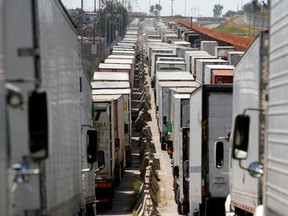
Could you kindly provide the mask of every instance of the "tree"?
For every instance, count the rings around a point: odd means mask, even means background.
[[[215,5],[214,4],[213,14],[214,12],[214,17],[220,17],[223,9],[223,6],[219,4]]]
[[[162,10],[162,6],[160,4],[156,4],[155,6],[156,7],[154,8],[160,12]]]
[[[227,17],[228,18],[233,16],[237,14],[237,12],[230,10],[228,10],[223,16],[223,17]]]
[[[150,8],[150,13],[153,14],[155,9],[156,8],[152,5]]]

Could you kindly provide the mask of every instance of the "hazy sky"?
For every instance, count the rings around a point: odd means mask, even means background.
[[[183,16],[213,16],[213,9],[215,4],[220,4],[224,7],[222,13],[222,15],[226,13],[229,10],[237,11],[237,9],[241,10],[241,6],[252,0],[173,0],[173,15],[179,14]],[[160,2],[161,7],[162,5],[161,15],[172,15],[171,4],[171,0],[130,0],[131,4],[134,12],[144,12],[149,13],[149,1],[150,5],[154,5]],[[77,7],[81,8],[81,0],[61,0],[66,8],[73,9]],[[83,0],[84,10],[93,10],[94,6],[94,0]],[[96,6],[98,9],[98,0],[96,0]],[[123,0],[117,0],[121,2]],[[128,2],[129,0],[125,0]]]

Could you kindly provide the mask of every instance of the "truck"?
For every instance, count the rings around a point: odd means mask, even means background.
[[[158,58],[158,57],[162,56],[160,57],[177,57],[177,55],[176,54],[168,53],[153,53],[151,57],[151,64],[149,68],[148,67],[149,71],[149,75],[152,77],[154,77],[156,69],[156,62]]]
[[[207,65],[205,66],[204,79],[204,83],[207,84],[226,83],[233,83],[233,79],[234,71],[235,67],[232,65]]]
[[[134,66],[130,64],[126,64],[108,63],[100,63],[98,67],[98,71],[101,72],[109,72],[107,71],[114,72],[125,72],[129,74],[129,79],[130,85],[132,88],[133,84],[133,75],[134,71],[132,71],[133,67]]]
[[[206,51],[202,51],[196,50],[198,51],[186,51],[185,54],[186,69],[191,73],[191,64],[192,66],[191,58],[194,56],[199,56],[199,55],[203,57],[206,56],[208,57],[212,55],[209,55]]]
[[[234,65],[235,66],[239,61],[243,55],[245,53],[242,51],[228,51],[228,61],[230,65]]]
[[[115,186],[119,186],[122,177],[123,177],[125,170],[125,153],[124,130],[124,120],[123,116],[124,112],[123,108],[124,106],[124,100],[122,95],[101,95],[97,94],[92,96],[93,104],[93,127],[97,132],[97,139],[98,149],[104,151],[105,166],[102,170],[97,173],[95,180],[96,205],[96,209],[100,209],[104,208],[111,209],[113,206],[113,201],[115,190]]]
[[[92,90],[92,94],[95,95],[99,94],[100,95],[123,95],[123,111],[124,125],[125,141],[124,139],[125,147],[125,167],[130,167],[132,162],[131,152],[131,148],[132,142],[131,144],[132,130],[132,110],[131,103],[132,99],[131,92],[131,88],[129,87],[129,83],[126,79],[126,83],[125,81],[120,81],[123,79],[118,75],[120,74],[116,74],[119,76],[114,76],[113,72],[108,72],[106,75],[107,79],[106,81],[100,80],[91,82]],[[111,80],[112,78],[116,79],[112,81]],[[96,72],[96,74],[100,73],[102,72]]]
[[[283,1],[273,1],[271,4],[270,27],[269,32],[263,33],[260,36],[261,52],[257,54],[261,64],[259,70],[254,70],[254,78],[259,84],[252,89],[259,94],[253,98],[258,100],[258,109],[256,103],[246,108],[246,112],[237,115],[235,120],[232,152],[233,158],[239,160],[239,164],[242,168],[242,172],[247,172],[254,177],[258,184],[259,194],[260,195],[254,215],[258,216],[269,215],[286,215],[288,210],[287,205],[287,174],[286,170],[287,160],[287,123],[287,108],[286,99],[287,85],[285,84],[287,79],[286,67],[287,61],[287,39],[283,40],[283,35],[287,30],[287,26],[288,20],[286,16],[286,11],[282,9],[288,7],[287,2]],[[249,139],[250,137],[255,141],[256,138],[256,143],[252,143]],[[254,152],[253,148],[258,148],[260,152]],[[240,135],[243,139],[236,141]],[[255,55],[253,60],[257,59],[257,55]],[[257,117],[259,121],[255,121]],[[247,126],[247,129],[242,128]]]
[[[192,92],[190,96],[190,122],[189,131],[190,135],[189,140],[189,161],[185,166],[184,170],[189,172],[189,207],[191,215],[212,216],[224,215],[225,213],[224,205],[226,197],[229,193],[229,164],[228,162],[230,146],[228,145],[223,145],[223,159],[220,164],[222,169],[215,165],[213,158],[214,158],[215,143],[220,139],[218,138],[227,134],[231,131],[232,115],[232,85],[227,85],[203,84]]]
[[[196,77],[196,64],[197,60],[204,59],[210,59],[217,60],[216,56],[209,55],[203,54],[205,55],[200,54],[199,55],[195,55],[191,56],[190,65],[190,69],[191,73],[195,79]]]
[[[170,121],[171,116],[169,110],[171,109],[170,98],[170,89],[172,88],[176,89],[177,88],[195,88],[199,86],[199,83],[195,81],[160,81],[158,87],[159,85],[159,96],[158,94],[159,103],[157,107],[157,111],[158,125],[161,136],[161,149],[164,150],[168,150],[167,145],[168,141],[170,141],[168,132],[168,125]],[[172,143],[170,142],[171,145]]]
[[[205,69],[206,65],[228,65],[229,63],[228,61],[220,59],[198,59],[196,62],[196,71],[193,73],[197,76],[194,78],[200,82],[200,83],[204,83],[205,78],[204,77],[205,73]]]
[[[169,85],[172,87],[176,87],[178,83],[179,86],[183,85],[179,83],[182,83],[190,85],[188,82],[194,81],[194,80],[191,74],[187,71],[183,72],[167,71],[169,72],[158,72],[157,71],[154,94],[155,93],[156,110],[158,122],[158,126],[160,134],[161,149],[166,151],[167,132],[166,128],[167,129],[166,125],[167,121],[167,115],[164,119],[165,113],[168,114],[168,109],[167,111],[163,113],[162,106],[162,96],[163,92],[162,91],[160,82],[178,82],[176,85]],[[169,108],[165,107],[166,108],[165,110]],[[162,132],[162,128],[164,129]],[[185,86],[188,87],[190,86]]]
[[[172,149],[172,162],[173,184],[174,198],[177,205],[177,212],[181,215],[187,215],[189,212],[189,176],[184,176],[184,172],[185,173],[183,164],[186,164],[189,160],[189,136],[190,114],[190,110],[189,105],[190,95],[195,89],[189,89],[185,92],[183,91],[180,95],[177,90],[170,90],[170,115],[171,117],[169,123],[171,128],[167,130],[170,137]]]
[[[5,66],[2,62],[0,69],[0,147],[1,151],[0,152],[0,173],[1,171],[0,180],[0,204],[1,214],[11,216],[11,210],[12,206],[10,202],[11,196],[9,190],[8,191],[9,185],[9,176],[7,167],[9,166],[9,162],[8,157],[9,159],[8,151],[9,145],[7,133],[8,131],[8,127],[6,119],[7,119],[6,112],[6,97],[5,80],[5,76],[4,72],[5,70]],[[4,44],[4,34],[2,22],[1,21],[0,30],[0,44]],[[2,4],[0,7],[0,11],[3,16],[4,13],[4,8]],[[3,57],[4,51],[2,46],[0,49],[0,55]]]
[[[6,102],[1,101],[1,127],[1,169],[5,165],[5,169],[1,175],[1,189],[6,186],[4,191],[1,190],[1,201],[7,194],[5,206],[1,206],[1,214],[22,216],[27,215],[75,215],[79,214],[95,215],[95,190],[94,177],[97,170],[95,162],[101,158],[97,153],[96,131],[92,129],[91,103],[91,88],[87,74],[82,65],[79,55],[79,47],[76,29],[60,1],[49,1],[42,2],[2,1],[1,8],[3,12],[0,26],[4,28],[2,32],[1,43],[4,49],[1,53],[3,58],[1,61],[4,71],[0,71],[1,85],[5,82],[5,89],[1,88],[1,98],[5,92]],[[24,35],[18,33],[25,30]],[[19,12],[13,14],[15,10]]]
[[[233,46],[217,46],[216,45],[215,50],[214,56],[218,56],[216,57],[226,60],[228,60],[228,52],[233,51],[235,51],[235,47]]]
[[[271,133],[275,136],[273,129],[268,127],[273,123],[274,117],[272,114],[269,123],[266,114],[277,107],[282,102],[276,102],[280,98],[273,99],[270,94],[268,103],[268,88],[267,90],[269,67],[269,35],[268,31],[262,31],[255,39],[239,61],[235,68],[233,91],[233,121],[231,133],[231,141],[233,145],[232,151],[233,159],[231,158],[231,164],[230,175],[231,181],[229,198],[227,195],[226,209],[227,213],[239,215],[253,215],[259,208],[263,208],[263,205],[266,201],[265,194],[273,194],[275,186],[266,185],[265,181],[276,178],[283,180],[282,177],[278,176],[275,171],[270,173],[269,169],[265,168],[272,176],[265,179],[252,177],[259,173],[265,169],[258,164],[265,164],[270,163],[270,159],[267,159],[269,150],[264,148],[270,141]],[[281,198],[280,190],[276,190],[279,191],[272,197],[280,197],[275,205],[275,201],[269,200],[276,211],[281,211],[285,209],[279,208]],[[282,73],[274,69],[273,65],[279,64],[278,61],[272,62],[271,67],[275,73]],[[271,92],[278,92],[272,90],[273,83],[276,79],[271,75]],[[281,125],[281,115],[277,115],[277,125]],[[235,140],[241,135],[242,142]],[[241,151],[240,143],[245,143]],[[280,215],[282,214],[270,214],[266,213],[266,215]],[[273,41],[274,49],[277,42]],[[282,158],[278,155],[277,161]],[[274,102],[270,105],[270,99]],[[243,125],[239,124],[243,121]],[[255,165],[255,161],[259,163]],[[251,175],[247,174],[247,170]],[[278,79],[283,80],[283,77]],[[266,109],[269,104],[269,109]]]
[[[205,51],[211,55],[213,55],[211,56],[215,55],[215,47],[218,46],[218,42],[216,41],[201,41],[200,48],[201,51]]]

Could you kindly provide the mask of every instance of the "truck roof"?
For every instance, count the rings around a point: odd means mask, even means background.
[[[94,72],[93,80],[96,81],[129,81],[129,76],[127,72],[101,72],[95,71],[97,72]]]
[[[215,59],[210,59],[212,58],[208,59],[202,58],[201,59],[197,59],[198,62],[227,62],[228,64],[228,61],[221,59],[217,59],[219,58]]]
[[[107,58],[109,59],[105,59],[104,63],[107,64],[105,63],[110,64],[133,64],[133,59],[127,58],[128,59],[120,58],[116,59],[118,58]]]
[[[131,94],[131,90],[129,89],[92,89],[92,95],[101,95],[101,94],[105,95],[103,94],[108,95],[113,95],[111,94],[120,95]]]
[[[193,92],[196,88],[194,87],[173,87],[171,88],[170,89],[170,90],[176,92],[178,94],[184,94],[188,93],[186,94],[190,93],[189,94]]]
[[[189,71],[178,71],[176,72],[172,70],[171,71],[167,73],[167,71],[164,72],[158,71],[156,75],[156,79],[158,79],[158,81],[163,80],[194,80],[193,76],[192,75]]]
[[[113,58],[122,59],[132,59],[132,61],[135,57],[134,56],[124,55],[114,55],[112,54],[107,57],[108,59],[112,58],[113,60]]]
[[[176,98],[183,99],[190,99],[190,94],[174,94],[175,99]]]
[[[95,81],[91,82],[92,89],[106,89],[110,88],[115,89],[115,88],[118,89],[123,89],[130,88],[130,83],[128,82],[106,82],[98,81]]]
[[[122,96],[118,94],[117,96],[117,94],[113,95],[114,94],[108,95],[104,95],[99,94],[95,95],[92,95],[92,98],[93,102],[100,101],[108,101],[117,99],[121,97]]]
[[[222,70],[212,70],[212,72],[214,75],[229,76],[233,76],[234,74],[234,70],[233,69],[229,69],[225,70],[221,69]]]
[[[159,84],[162,87],[187,87],[191,88],[193,87],[197,87],[201,84],[200,83],[194,80],[182,81],[161,81],[160,79]]]
[[[207,65],[204,67],[212,69],[228,69],[226,70],[230,69],[234,69],[233,70],[236,68],[232,65]]]
[[[105,69],[131,69],[131,65],[129,64],[116,64],[110,63],[112,64],[108,63],[100,63],[98,68]]]

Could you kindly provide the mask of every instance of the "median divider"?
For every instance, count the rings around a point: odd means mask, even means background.
[[[152,134],[150,126],[144,126],[140,134],[139,143],[140,147],[139,149],[140,161],[140,165],[139,169],[141,178],[143,182],[143,184],[137,198],[136,206],[134,208],[138,215],[138,216],[145,215],[157,215],[157,214],[159,187],[158,181],[160,181],[158,174],[156,171],[154,163],[154,148],[155,148],[151,142],[152,140]]]

